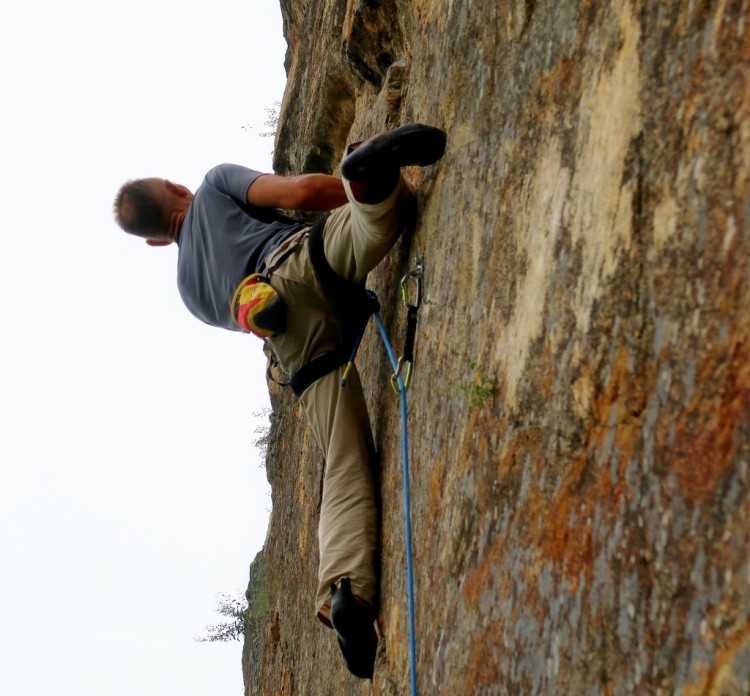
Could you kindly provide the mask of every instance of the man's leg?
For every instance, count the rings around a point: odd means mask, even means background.
[[[400,174],[401,167],[409,165],[425,166],[433,163],[442,157],[446,143],[446,135],[441,129],[421,124],[410,124],[393,130],[380,133],[357,146],[342,162],[341,169],[345,187],[350,204],[334,212],[326,223],[324,245],[326,257],[334,271],[351,281],[359,282],[379,263],[394,243],[402,224],[401,217],[410,198]]]
[[[326,257],[333,270],[342,277],[353,282],[361,282],[372,271],[391,249],[403,227],[402,213],[407,209],[412,197],[400,175],[394,189],[386,199],[376,204],[363,204],[355,199],[349,182],[344,179],[344,184],[350,203],[332,213],[326,223],[324,233],[324,248]]]
[[[314,383],[300,396],[300,403],[326,461],[319,527],[320,561],[315,607],[318,618],[330,626],[330,585],[345,576],[351,577],[353,594],[373,605],[376,599],[375,553],[377,542],[377,516],[373,480],[374,448],[369,418],[358,374],[353,370],[345,388],[339,385],[343,368],[330,373]],[[287,327],[285,332],[271,339],[270,343],[282,367],[289,372],[294,372],[311,360],[338,347],[343,337],[341,318],[335,318],[333,306],[320,286],[310,261],[306,242],[273,274],[272,283],[287,305]]]
[[[320,567],[316,603],[316,610],[320,619],[330,626],[330,587],[344,576],[351,578],[352,593],[372,606],[376,602],[376,580],[374,568],[377,542],[377,513],[375,501],[372,466],[375,458],[374,446],[367,409],[356,369],[350,372],[346,387],[340,385],[343,367],[323,377],[307,389],[299,400],[326,459],[319,528]]]
[[[358,678],[372,678],[377,640],[373,624],[377,589],[376,580],[377,512],[373,479],[374,448],[369,419],[358,374],[353,369],[344,388],[339,384],[344,368],[339,368],[321,378],[305,390],[298,399],[325,458],[325,466],[319,524],[319,573],[315,602],[316,616],[329,627],[336,621],[338,639],[347,668]],[[310,360],[339,347],[343,336],[341,324],[317,280],[306,244],[300,248],[274,273],[273,284],[285,300],[288,310],[286,331],[270,341],[283,368],[293,373]],[[347,589],[348,593],[337,592],[334,619],[331,608],[331,586],[334,582]],[[340,599],[348,597],[350,605],[342,615]],[[337,618],[343,616],[344,626]]]

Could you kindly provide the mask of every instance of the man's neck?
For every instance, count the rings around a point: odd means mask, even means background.
[[[175,211],[169,216],[168,225],[168,237],[174,242],[178,242],[183,222],[188,210],[183,210]]]

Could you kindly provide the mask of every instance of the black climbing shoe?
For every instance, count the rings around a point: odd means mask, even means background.
[[[360,603],[352,593],[350,579],[346,577],[340,579],[338,590],[335,584],[330,585],[332,594],[330,616],[347,669],[355,676],[361,679],[372,679],[377,646],[377,636],[374,625],[375,618],[373,608]]]
[[[441,158],[445,150],[446,142],[446,133],[437,128],[421,124],[409,124],[374,136],[360,145],[341,162],[341,173],[344,178],[354,181],[368,180],[380,175],[386,175],[396,171],[404,166],[415,165],[424,166],[432,164]]]

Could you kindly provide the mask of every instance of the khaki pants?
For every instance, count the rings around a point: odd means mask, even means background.
[[[330,585],[344,576],[351,577],[353,593],[374,606],[376,596],[375,558],[377,542],[377,515],[373,481],[374,447],[369,418],[358,374],[352,369],[346,387],[339,386],[343,367],[313,383],[299,399],[326,461],[319,526],[320,561],[316,605],[317,617],[330,627]],[[305,232],[283,243],[265,262],[270,267],[291,245],[297,248],[273,274],[271,283],[284,299],[287,309],[287,330],[270,341],[282,368],[291,373],[313,359],[338,347],[342,339],[342,322],[320,286],[310,261]],[[325,224],[324,247],[326,257],[333,270],[350,281],[361,281],[382,259],[394,243],[400,231],[400,210],[409,196],[402,181],[388,200],[373,206],[355,202],[348,186],[344,181],[350,203],[334,211]]]

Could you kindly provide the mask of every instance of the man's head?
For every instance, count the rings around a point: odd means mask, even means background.
[[[185,187],[160,178],[145,178],[126,182],[120,189],[115,199],[114,208],[116,222],[126,232],[146,239],[151,246],[167,245],[177,240],[180,226],[192,199],[192,193]]]

